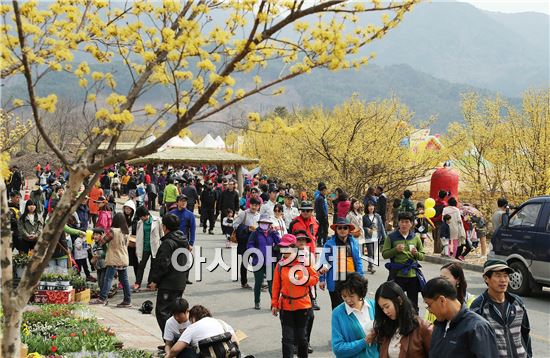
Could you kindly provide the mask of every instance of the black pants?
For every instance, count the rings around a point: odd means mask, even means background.
[[[333,292],[329,291],[329,295],[331,300],[331,305],[333,311],[339,304],[343,303],[343,299],[342,299],[340,290],[337,287]]]
[[[83,258],[85,259],[77,259],[75,260],[79,268],[79,274],[84,268],[84,270],[86,277],[89,277],[90,275],[90,271],[88,267],[87,260],[87,258]]]
[[[306,327],[306,338],[308,343],[310,342],[311,334],[313,328],[314,318],[314,311],[313,309],[309,309],[308,312],[308,317]]]
[[[152,256],[151,252],[146,252],[144,251],[142,255],[142,259],[139,263],[137,272],[136,276],[136,280],[135,283],[141,285],[143,277],[143,276],[147,263]]]
[[[209,222],[209,231],[213,231],[215,223],[215,211],[212,207],[212,209],[208,208],[202,208],[201,211],[202,211],[201,216],[201,225],[205,230],[207,227],[207,222]]]
[[[128,247],[128,253],[129,261],[129,265],[132,266],[134,273],[135,277],[137,278],[138,275],[139,261],[137,258],[136,249],[135,247]]]
[[[156,211],[156,200],[157,194],[152,192],[148,192],[150,193],[147,193],[148,199],[148,210],[151,210]]]
[[[413,305],[418,315],[419,308],[418,305],[418,295],[420,291],[420,285],[417,277],[406,278],[404,277],[395,277],[395,281],[407,294],[407,296]]]
[[[317,242],[318,246],[324,246],[325,242],[327,241],[328,235],[328,230],[329,226],[328,219],[326,219],[322,218],[319,222],[318,234],[317,235],[318,238]]]
[[[181,297],[183,293],[183,290],[176,290],[158,289],[156,302],[155,309],[155,315],[163,337],[166,322],[172,315],[172,306],[176,299]]]
[[[469,241],[466,241],[466,243],[462,245],[461,245],[457,248],[457,252],[455,256],[458,260],[459,255],[460,256],[466,257],[469,254],[472,249],[472,246]]]
[[[282,329],[282,354],[283,358],[293,358],[293,348],[296,343],[298,349],[298,357],[300,358],[309,356],[307,351],[308,345],[306,335],[306,327],[308,319],[308,311],[311,309],[300,309],[302,310],[290,311],[280,310],[280,318]]]
[[[367,255],[370,260],[369,260],[368,264],[368,268],[372,268],[373,267],[375,248],[375,244],[374,242],[372,243],[366,243],[367,251],[368,251]]]

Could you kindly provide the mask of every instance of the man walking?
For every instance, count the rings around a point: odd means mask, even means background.
[[[183,188],[181,193],[185,195],[187,198],[187,210],[189,210],[192,214],[194,211],[195,206],[198,202],[200,206],[200,203],[199,196],[197,190],[193,184],[192,179],[190,179],[190,180],[186,182],[186,186]]]
[[[398,221],[399,229],[390,233],[384,243],[382,254],[384,259],[390,259],[391,262],[387,263],[385,266],[390,272],[388,280],[393,280],[406,292],[408,297],[418,313],[418,294],[421,290],[421,285],[420,280],[424,280],[418,261],[424,260],[424,249],[419,234],[415,234],[412,230],[414,219],[413,215],[409,212],[401,212],[398,216]]]
[[[288,193],[285,196],[283,208],[283,215],[285,223],[286,229],[290,232],[289,228],[292,221],[295,218],[300,214],[298,210],[293,204],[294,200],[294,196],[292,194]]]
[[[172,314],[171,307],[175,300],[181,297],[185,289],[189,271],[180,269],[187,263],[187,257],[184,250],[179,249],[189,249],[189,243],[181,231],[178,230],[180,223],[178,217],[172,214],[168,214],[163,217],[162,222],[163,231],[165,234],[161,239],[161,244],[153,261],[149,277],[149,287],[154,290],[157,290],[157,296],[155,308],[155,315],[163,336],[166,322]],[[177,254],[177,263],[179,267],[174,267],[172,258],[174,254]],[[183,252],[176,253],[177,249]]]
[[[223,223],[223,219],[227,216],[228,209],[232,209],[236,217],[238,213],[239,209],[239,193],[235,189],[235,180],[230,180],[227,185],[227,188],[222,191],[220,196],[219,209],[221,213],[221,217],[220,222]]]
[[[319,224],[317,246],[323,246],[327,239],[328,235],[329,222],[328,219],[328,206],[326,198],[328,191],[327,186],[323,183],[318,183],[318,194],[315,200],[315,217]]]
[[[429,354],[430,358],[450,357],[457,358],[484,357],[498,357],[497,341],[494,329],[484,318],[467,309],[466,305],[458,302],[456,288],[445,278],[438,277],[428,281],[422,292],[427,310],[436,316],[430,344]]]
[[[203,228],[203,233],[206,233],[207,227],[207,220],[209,223],[209,228],[208,232],[210,235],[214,235],[213,229],[215,224],[216,216],[215,209],[217,200],[216,193],[213,189],[213,183],[210,181],[208,181],[205,188],[202,191],[200,195],[201,209],[201,225]]]
[[[190,249],[191,251],[195,241],[195,235],[196,227],[195,218],[192,212],[187,209],[188,204],[187,203],[188,199],[187,199],[186,195],[182,194],[177,197],[176,203],[177,207],[169,213],[177,216],[179,220],[179,229],[183,234],[184,237],[189,241]]]
[[[473,301],[470,309],[484,318],[489,322],[496,332],[498,351],[498,356],[503,358],[508,357],[522,358],[533,357],[532,353],[530,335],[530,326],[527,311],[520,297],[511,293],[507,292],[509,281],[509,274],[514,272],[505,261],[499,260],[489,260],[484,263],[483,277],[487,286],[487,290]]]
[[[261,207],[260,211],[260,215],[266,215],[273,216],[274,214],[273,210],[275,205],[277,204],[277,201],[276,201],[278,193],[278,188],[274,186],[270,186],[268,190],[269,194],[267,202],[266,200]]]
[[[378,185],[375,190],[375,195],[378,199],[377,202],[376,212],[381,216],[382,222],[385,228],[386,223],[387,203],[387,197],[384,192],[384,188],[382,186]]]

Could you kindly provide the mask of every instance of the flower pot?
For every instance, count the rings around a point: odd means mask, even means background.
[[[58,285],[63,287],[67,287],[70,286],[70,281],[68,280],[62,280],[64,281],[59,281]]]
[[[47,281],[46,284],[46,289],[49,290],[57,290],[58,284],[58,282],[56,281]]]
[[[47,282],[45,281],[39,281],[38,289],[41,290],[46,290],[47,288]]]

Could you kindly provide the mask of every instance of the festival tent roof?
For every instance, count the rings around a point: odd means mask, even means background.
[[[241,155],[212,148],[179,148],[171,147],[161,151],[157,152],[144,157],[139,158],[129,161],[129,163],[137,164],[140,163],[168,163],[189,165],[212,164],[232,164],[239,165],[256,164],[260,161],[258,159],[245,157]]]
[[[186,144],[182,147],[196,147],[197,145],[187,136],[186,136],[182,138],[182,142],[183,142]]]
[[[162,148],[171,147],[181,148],[189,146],[187,141],[178,136],[174,136],[165,143],[162,147]]]
[[[202,148],[219,148],[219,145],[210,134],[207,134],[202,140],[202,141],[197,144],[197,147]]]
[[[224,140],[219,136],[218,135],[215,139],[215,140],[218,144],[220,148],[224,149],[226,146]]]

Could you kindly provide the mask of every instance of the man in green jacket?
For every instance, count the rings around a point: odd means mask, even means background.
[[[174,204],[176,203],[177,198],[179,194],[179,190],[177,186],[174,184],[174,180],[173,178],[169,178],[167,182],[168,183],[165,188],[163,196],[164,194],[163,200],[165,205],[165,209],[164,213],[168,213],[170,211],[170,207]]]
[[[424,250],[420,236],[412,231],[414,220],[413,214],[409,212],[400,212],[398,218],[399,228],[388,235],[388,237],[384,242],[382,254],[384,259],[390,259],[390,262],[385,265],[390,272],[388,280],[393,280],[404,290],[418,312],[418,294],[422,289],[425,281],[420,269],[418,262],[424,260]]]

